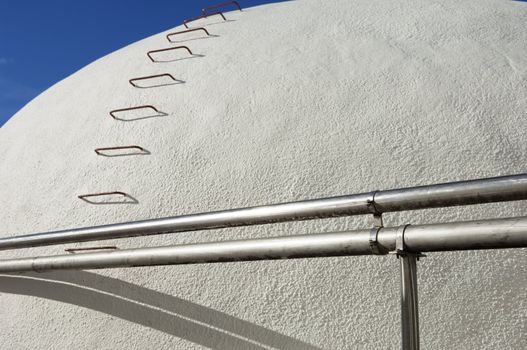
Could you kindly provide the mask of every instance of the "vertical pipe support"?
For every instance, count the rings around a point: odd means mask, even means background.
[[[425,255],[418,253],[413,253],[405,250],[404,237],[405,230],[410,225],[405,225],[398,228],[396,235],[396,251],[394,252],[400,262],[400,283],[401,323],[402,345],[402,350],[420,350],[419,337],[418,302],[417,275],[417,260]]]
[[[398,256],[399,257],[401,272],[401,316],[402,338],[402,350],[419,350],[419,334],[418,311],[417,277],[417,256],[414,254],[403,254]]]

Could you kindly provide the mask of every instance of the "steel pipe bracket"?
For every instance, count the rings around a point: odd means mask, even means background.
[[[369,197],[367,200],[367,207],[369,211],[373,214],[374,222],[374,227],[380,228],[383,227],[383,223],[382,212],[380,212],[377,208],[375,204],[375,195],[380,191],[376,190],[374,191],[369,193]]]
[[[409,255],[414,256],[419,260],[419,258],[427,256],[419,252],[408,252],[406,249],[404,239],[404,235],[406,230],[410,225],[411,224],[407,224],[398,227],[396,233],[395,247],[395,251],[389,253],[394,254],[398,257],[402,255],[409,256]]]

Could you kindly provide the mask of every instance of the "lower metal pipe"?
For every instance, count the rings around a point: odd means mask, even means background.
[[[370,229],[354,231],[242,240],[135,249],[106,252],[89,253],[4,260],[0,260],[0,273],[70,269],[94,269],[145,266],[208,263],[243,261],[361,255],[373,255],[370,239]],[[494,249],[527,247],[527,217],[426,225],[407,226],[404,233],[404,245],[407,252],[442,251],[476,249]],[[375,251],[384,254],[395,250],[397,227],[379,229],[377,236],[378,247]]]

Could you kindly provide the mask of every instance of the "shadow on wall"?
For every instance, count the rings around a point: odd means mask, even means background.
[[[85,271],[59,271],[61,272],[29,273],[22,275],[0,275],[0,293],[7,293],[32,296],[71,304],[97,311],[160,331],[212,349],[224,350],[247,349],[266,349],[270,347],[278,349],[297,349],[314,350],[319,348],[290,337],[204,306],[173,296],[135,285],[127,282]]]
[[[81,200],[89,204],[94,205],[114,205],[133,204],[137,204],[140,202],[135,198],[129,194],[122,192],[118,191],[116,192],[109,192],[97,193],[80,195],[76,196]]]

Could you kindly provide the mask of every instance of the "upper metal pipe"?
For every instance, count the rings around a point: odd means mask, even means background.
[[[345,216],[453,206],[527,199],[527,174],[456,182],[383,191],[379,191],[343,196],[229,210],[123,223],[9,237],[0,239],[0,250],[109,239],[148,235],[254,225]]]
[[[370,242],[370,229],[356,231],[241,240],[181,245],[173,246],[119,250],[107,252],[87,253],[4,260],[0,260],[0,273],[70,269],[91,269],[204,263],[305,258],[335,256],[368,255],[374,254]],[[419,252],[476,249],[494,249],[527,247],[527,217],[427,225],[407,226],[404,232],[404,245],[407,252]],[[380,229],[377,236],[381,253],[385,254],[395,250],[398,227]]]

